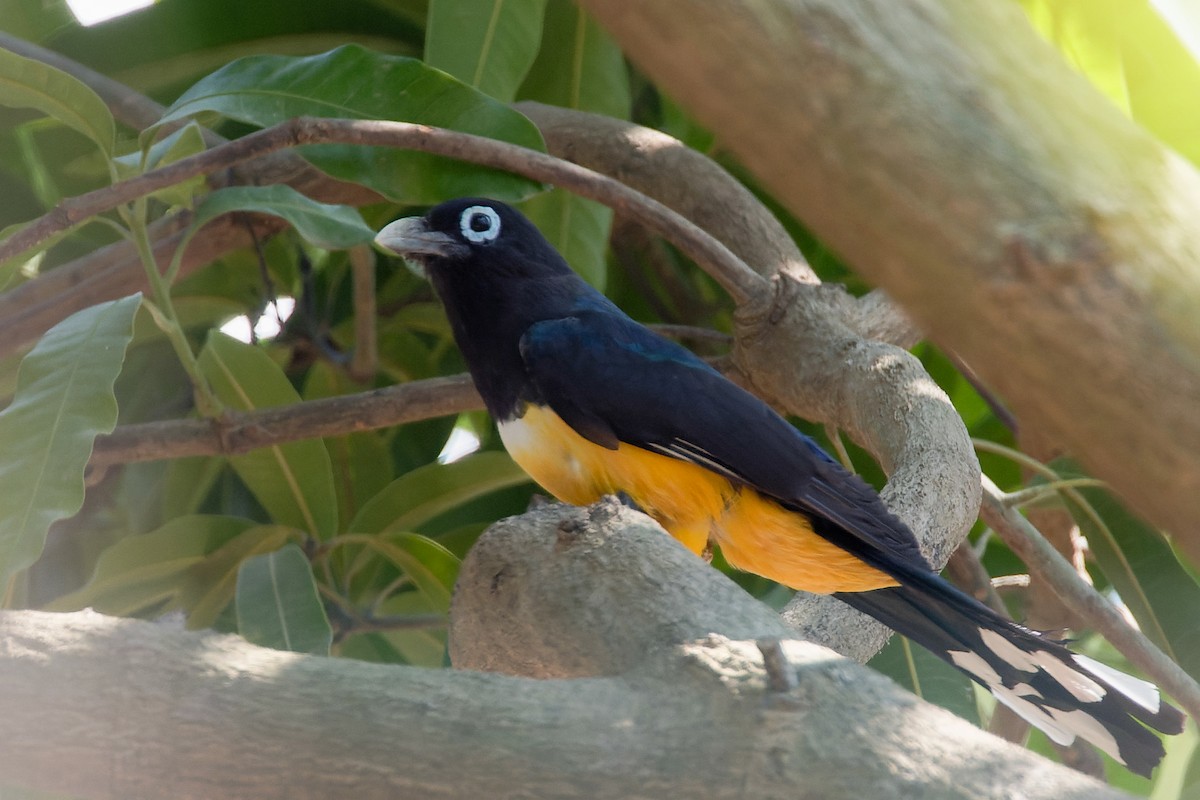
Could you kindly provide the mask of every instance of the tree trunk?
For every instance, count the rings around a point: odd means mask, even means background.
[[[1037,36],[1014,3],[965,4],[949,0],[764,0],[749,4],[727,0],[582,0],[638,66],[717,134],[774,195],[862,274],[885,288],[935,341],[962,356],[1012,407],[1023,424],[1065,445],[1148,519],[1172,531],[1194,560],[1200,559],[1200,440],[1200,268],[1200,177],[1191,166],[1124,117]]]

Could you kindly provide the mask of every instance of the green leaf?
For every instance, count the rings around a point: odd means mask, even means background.
[[[40,43],[59,32],[65,27],[75,24],[75,18],[65,0],[0,0],[0,16],[5,32],[25,40]]]
[[[0,47],[0,104],[11,107],[35,109],[92,139],[106,156],[112,156],[115,139],[115,125],[111,112],[97,94],[82,82],[62,71],[38,61],[21,56]]]
[[[197,209],[188,236],[192,235],[209,222],[222,215],[237,211],[259,212],[279,217],[290,223],[305,240],[318,247],[328,250],[344,249],[372,241],[375,232],[365,224],[355,207],[327,204],[314,201],[282,183],[264,186],[241,186],[221,188],[205,196]]]
[[[100,555],[91,578],[85,586],[54,601],[47,609],[54,611],[75,610],[91,606],[104,613],[127,616],[149,609],[179,595],[185,573],[227,543],[254,526],[252,521],[233,517],[209,515],[188,515],[171,520],[152,532],[119,540]]]
[[[229,459],[237,474],[275,521],[325,539],[337,530],[337,504],[329,455],[322,440],[305,440],[266,447]],[[260,348],[240,342],[214,331],[210,335],[198,359],[202,371],[221,401],[230,407],[244,411],[297,403],[300,398],[280,367]]]
[[[425,63],[443,70],[464,83],[504,102],[511,102],[535,59],[542,35],[542,23],[546,0],[431,0],[428,11],[425,42]]]
[[[55,237],[54,242],[43,243],[44,246],[24,252],[8,259],[0,260],[0,291],[5,290],[12,281],[25,265],[34,262],[31,266],[35,268],[40,264],[42,255],[49,246],[62,237]],[[16,233],[27,225],[27,223],[18,223],[0,229],[0,243]]]
[[[1079,504],[1068,498],[1067,505],[1088,542],[1089,550],[1105,576],[1116,590],[1144,633],[1192,676],[1200,679],[1200,619],[1195,612],[1200,606],[1200,586],[1179,559],[1167,540],[1157,531],[1131,514],[1107,492],[1100,489],[1083,489],[1077,491],[1099,515],[1104,527]]]
[[[417,530],[420,526],[441,514],[464,503],[488,493],[528,482],[529,478],[505,452],[486,451],[473,454],[449,464],[433,463],[414,469],[394,481],[364,505],[349,527],[350,531],[358,533],[374,533]]]
[[[528,119],[503,104],[414,59],[383,55],[352,44],[319,55],[301,58],[281,56],[255,56],[236,60],[198,82],[180,97],[159,123],[202,112],[213,112],[263,128],[303,115],[359,119],[399,120],[453,129],[543,150],[540,134]],[[478,194],[514,201],[539,189],[540,184],[501,172],[412,151],[344,145],[310,145],[299,151],[319,169],[341,179],[361,183],[396,201],[411,204],[431,204],[450,197]]]
[[[243,562],[260,554],[276,551],[289,542],[299,541],[303,535],[298,531],[281,525],[257,525],[247,529],[222,545],[199,562],[189,567],[178,586],[178,606],[187,612],[189,629],[210,628],[234,598],[238,571]]]
[[[412,533],[387,533],[375,538],[370,547],[393,564],[413,582],[419,593],[425,597],[429,604],[428,611],[448,613],[454,583],[460,563],[458,558],[432,539]]]
[[[318,655],[328,655],[332,641],[332,630],[320,599],[308,560],[297,545],[290,544],[277,551],[254,557],[242,563],[238,573],[236,595],[237,624],[239,633],[250,642],[274,649]]]
[[[977,725],[980,721],[972,681],[961,672],[918,645],[899,635],[894,635],[882,651],[868,662],[869,666],[888,676],[905,688],[926,700],[947,709]]]
[[[629,117],[631,102],[628,72],[620,49],[588,15],[568,0],[549,0],[545,14],[545,31],[541,50],[520,93],[522,98],[624,119]],[[611,209],[558,189],[526,202],[523,210],[574,269],[597,288],[604,289],[606,271],[605,256],[612,217]]]
[[[372,431],[361,431],[342,436],[324,438],[332,463],[338,500],[339,519],[353,519],[364,503],[384,489],[394,477],[391,457],[385,435]],[[323,361],[317,363],[309,370],[304,389],[305,400],[343,395],[354,390],[348,378],[342,373]]]
[[[549,0],[545,9],[545,25],[541,49],[519,94],[523,98],[624,119],[629,117],[631,101],[628,73],[621,50],[595,21],[570,0]]]
[[[1068,62],[1085,76],[1124,112],[1195,164],[1200,164],[1200,105],[1193,101],[1200,93],[1200,63],[1174,33],[1151,0],[1020,0],[1037,30],[1059,49]]]
[[[4,443],[4,456],[0,469],[0,577],[0,592],[14,573],[31,565],[41,554],[51,523],[77,513],[84,498],[84,473],[96,436],[113,431],[118,413],[113,387],[122,365],[141,295],[134,295],[123,299],[100,304],[71,315],[48,331],[20,364],[16,391],[11,404],[0,413],[0,442]]]
[[[148,151],[138,151],[112,159],[122,180],[131,178],[151,170],[161,168],[180,160],[204,151],[206,146],[199,126],[193,121],[183,127],[151,145]],[[205,176],[196,176],[188,180],[154,192],[150,195],[172,205],[189,206],[196,195],[203,191],[206,184]]]
[[[1197,732],[1196,721],[1188,719],[1181,735],[1164,738],[1166,754],[1161,764],[1155,771],[1153,789],[1150,795],[1150,800],[1184,800],[1200,796],[1200,736]]]
[[[224,459],[213,456],[197,456],[197,457],[174,459],[168,464],[162,492],[162,507],[167,514],[192,514],[198,511],[218,480],[225,467]]]
[[[383,634],[384,640],[396,653],[395,661],[428,668],[439,668],[445,666],[447,632],[445,628],[430,628],[426,629],[391,631]],[[387,599],[380,607],[380,613],[392,616],[413,615],[444,612],[434,606],[424,594],[417,592],[404,592]]]
[[[606,255],[613,214],[611,209],[599,203],[581,198],[562,189],[555,189],[524,201],[521,209],[538,227],[546,238],[581,276],[597,289],[603,290],[606,282]]]

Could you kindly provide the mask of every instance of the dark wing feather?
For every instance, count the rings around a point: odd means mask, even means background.
[[[885,572],[897,561],[929,569],[910,531],[886,509],[872,488],[845,470],[762,401],[738,387],[689,351],[641,326],[617,312],[599,309],[583,311],[572,317],[535,323],[521,339],[521,353],[538,401],[546,403],[581,436],[610,449],[623,442],[698,464],[750,487],[792,509],[812,514],[817,532]]]

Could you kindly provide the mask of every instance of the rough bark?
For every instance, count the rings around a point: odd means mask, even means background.
[[[642,70],[712,129],[772,193],[860,272],[886,289],[934,340],[951,347],[1009,402],[1022,423],[1067,446],[1150,520],[1171,530],[1195,557],[1200,554],[1200,416],[1200,327],[1195,324],[1200,287],[1200,232],[1193,223],[1200,211],[1200,175],[1124,117],[1037,36],[1014,4],[966,5],[948,0],[766,0],[749,5],[729,0],[582,0]]]
[[[453,797],[634,798],[1003,798],[1105,800],[1125,795],[989,735],[907,694],[882,677],[815,645],[789,641],[777,617],[688,553],[644,517],[612,504],[588,510],[552,507],[497,525],[464,566],[453,613],[455,656],[463,663],[509,673],[580,676],[544,680],[463,670],[439,671],[304,656],[256,648],[241,639],[92,614],[0,613],[0,700],[6,716],[0,731],[0,783],[93,798]]]

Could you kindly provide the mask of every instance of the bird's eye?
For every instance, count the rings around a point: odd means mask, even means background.
[[[492,208],[485,206],[473,206],[464,210],[460,217],[460,230],[463,237],[471,242],[479,244],[485,243],[495,240],[500,233],[501,223],[498,213]]]

